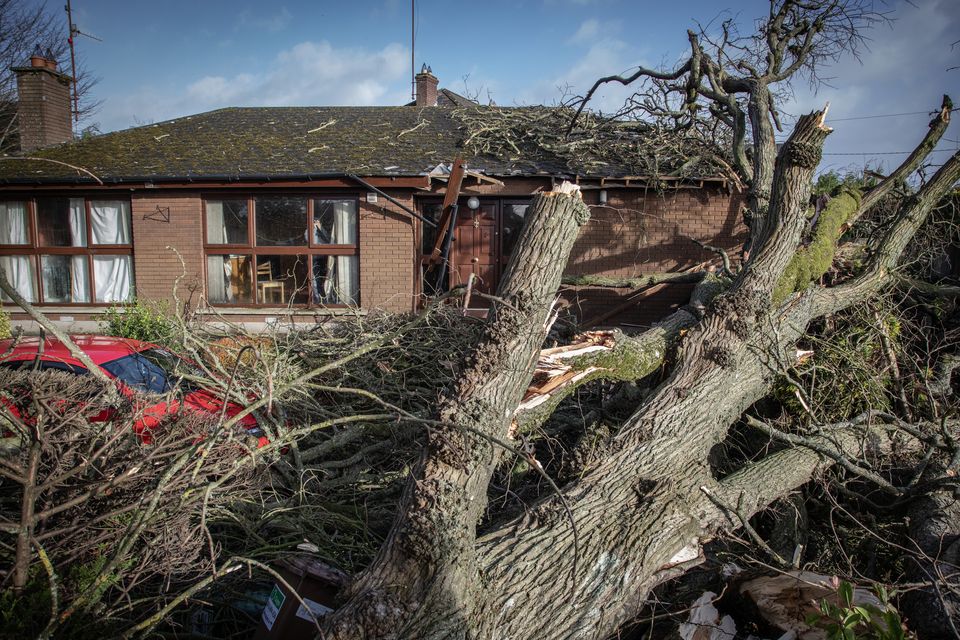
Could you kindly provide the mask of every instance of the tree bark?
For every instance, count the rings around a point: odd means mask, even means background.
[[[506,439],[513,414],[530,380],[537,357],[551,323],[551,315],[563,268],[581,226],[590,216],[576,187],[565,183],[559,190],[535,197],[514,255],[500,285],[482,338],[453,393],[441,401],[438,417],[442,424],[428,434],[428,443],[406,487],[398,517],[380,553],[349,589],[349,601],[329,620],[329,638],[384,637],[473,637],[477,624],[477,604],[483,598],[475,547],[476,525],[485,507],[487,486],[501,451],[494,443]]]
[[[927,584],[924,588],[911,591],[904,595],[902,605],[909,626],[923,638],[935,640],[960,637],[960,503],[951,490],[940,490],[917,500],[911,507],[909,514],[910,538],[916,543],[917,549],[908,561],[907,578],[910,582]]]

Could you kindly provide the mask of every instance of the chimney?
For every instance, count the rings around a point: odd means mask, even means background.
[[[73,78],[58,71],[56,61],[49,50],[45,53],[38,47],[30,58],[30,66],[10,68],[16,74],[18,94],[18,129],[21,151],[28,152],[36,149],[69,141],[73,138],[70,84]]]
[[[415,76],[416,88],[416,106],[420,107],[425,106],[436,106],[438,97],[438,78],[432,74],[432,69],[424,64],[420,72]]]

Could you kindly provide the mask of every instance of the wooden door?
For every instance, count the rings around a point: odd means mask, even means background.
[[[497,207],[495,203],[482,203],[478,209],[472,211],[462,203],[458,214],[451,272],[453,277],[452,286],[467,284],[471,272],[474,276],[473,287],[475,291],[491,294],[495,292],[498,282]],[[489,300],[478,297],[471,299],[470,307],[481,308],[489,306]]]

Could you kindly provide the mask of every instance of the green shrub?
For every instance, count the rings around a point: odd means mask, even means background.
[[[837,605],[824,598],[819,604],[820,612],[807,617],[807,623],[825,631],[829,640],[913,640],[917,637],[907,629],[897,611],[890,602],[888,593],[882,585],[877,585],[875,589],[876,594],[882,605],[865,604],[861,605],[854,601],[854,586],[845,580],[838,583],[838,601]]]
[[[177,325],[168,304],[161,302],[148,302],[136,300],[132,304],[112,306],[103,314],[100,327],[103,334],[127,338],[173,347],[177,333]]]

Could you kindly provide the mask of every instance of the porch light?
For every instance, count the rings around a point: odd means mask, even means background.
[[[602,206],[603,205],[607,204],[608,200],[607,196],[607,192],[604,188],[599,191],[599,202]]]
[[[475,196],[471,196],[467,201],[467,207],[471,210],[475,210],[479,208],[480,204],[479,199]]]

